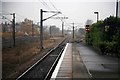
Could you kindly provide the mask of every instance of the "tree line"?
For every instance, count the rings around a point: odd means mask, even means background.
[[[16,37],[23,36],[40,36],[40,27],[38,23],[40,22],[37,22],[37,24],[33,23],[33,21],[26,18],[26,19],[23,20],[25,21],[15,23],[15,35]],[[59,28],[55,25],[44,25],[43,28],[43,38],[46,39],[50,37],[60,36],[61,30],[60,32],[60,28]],[[13,27],[12,23],[4,22],[6,23],[1,23],[0,29],[2,29],[1,34],[2,34],[2,38],[4,39],[8,39],[12,38],[12,35]]]
[[[117,18],[113,16],[109,16],[111,17],[108,17],[105,19],[92,24],[92,25],[89,26],[89,28],[90,30],[86,32],[86,40],[87,44],[99,49],[100,49],[103,55],[113,55],[119,57],[120,57],[120,18],[117,17]]]

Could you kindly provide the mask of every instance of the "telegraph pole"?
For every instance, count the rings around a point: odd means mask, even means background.
[[[43,47],[43,10],[41,8],[40,13],[40,48],[42,51]]]
[[[72,23],[73,25],[73,40],[74,38],[74,23]]]
[[[51,33],[52,29],[51,31],[51,25],[49,29],[50,31],[50,39],[52,34]]]
[[[43,48],[43,21],[46,21],[48,19],[52,18],[52,17],[57,15],[61,13],[62,12],[56,11],[58,12],[54,11],[43,11],[41,8],[40,11],[40,50],[44,49]],[[57,13],[47,18],[43,19],[43,12],[55,13]]]
[[[15,48],[15,13],[11,14],[13,15],[13,22],[12,20],[13,28],[13,45]]]
[[[34,31],[33,24],[33,20],[32,22],[32,38],[34,35]]]
[[[64,36],[64,22],[62,20],[62,36]]]
[[[66,16],[62,17],[57,17],[54,19],[60,19],[62,22],[62,36],[64,36],[64,24],[63,19],[68,19],[68,17],[64,17]]]

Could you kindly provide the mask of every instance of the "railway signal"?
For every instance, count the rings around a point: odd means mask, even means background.
[[[85,28],[86,32],[89,32],[90,30],[89,26],[91,25],[86,25]]]

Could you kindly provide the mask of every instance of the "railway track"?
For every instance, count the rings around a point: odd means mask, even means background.
[[[41,80],[49,80],[51,76],[53,71],[54,71],[55,67],[56,66],[59,59],[63,51],[65,46],[69,39],[67,37],[65,40],[60,43],[54,48],[50,50],[47,54],[40,59],[33,65],[29,68],[15,80],[21,80],[27,78],[31,78],[29,79],[33,78],[37,78]]]

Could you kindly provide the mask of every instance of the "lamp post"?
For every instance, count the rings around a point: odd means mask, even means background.
[[[118,0],[116,2],[116,19],[118,16]]]
[[[94,14],[97,14],[97,23],[99,19],[99,12],[94,12]]]

